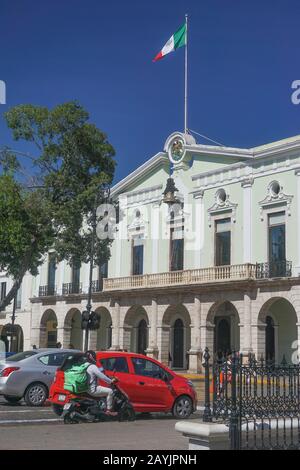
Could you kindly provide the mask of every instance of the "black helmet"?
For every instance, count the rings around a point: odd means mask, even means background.
[[[93,364],[96,364],[97,360],[96,358],[96,354],[95,351],[91,350],[88,350],[86,353],[86,357],[88,361],[89,362]]]

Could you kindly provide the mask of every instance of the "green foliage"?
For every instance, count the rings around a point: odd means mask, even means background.
[[[90,217],[95,205],[101,203],[101,189],[112,183],[115,168],[114,151],[105,134],[94,125],[88,122],[88,113],[76,102],[70,102],[57,106],[51,110],[43,107],[28,105],[15,106],[5,114],[8,127],[12,130],[14,139],[33,143],[38,155],[30,158],[34,180],[39,182],[38,187],[29,188],[18,176],[22,165],[18,155],[6,148],[0,151],[0,168],[2,172],[0,179],[0,268],[5,270],[17,280],[25,268],[35,275],[43,255],[52,247],[56,250],[58,259],[67,259],[71,264],[75,259],[88,263],[90,255],[91,231],[88,227],[90,222]],[[110,240],[101,241],[96,239],[96,262],[103,263],[109,258]],[[22,154],[24,159],[28,154]]]

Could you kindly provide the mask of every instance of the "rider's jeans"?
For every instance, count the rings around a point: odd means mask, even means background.
[[[95,391],[91,392],[88,393],[91,393],[89,394],[95,397],[101,397],[106,396],[107,405],[107,409],[110,410],[112,409],[113,399],[113,393],[112,389],[106,387],[98,386],[97,386]]]

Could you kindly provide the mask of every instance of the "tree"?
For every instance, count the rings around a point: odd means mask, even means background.
[[[38,154],[16,152],[4,147],[0,152],[0,269],[5,271],[15,280],[12,287],[0,304],[0,310],[4,309],[14,297],[26,272],[36,275],[45,255],[51,247],[56,251],[58,261],[65,259],[71,264],[75,262],[88,262],[90,257],[91,230],[82,228],[88,227],[94,206],[100,189],[112,183],[115,168],[114,151],[105,134],[94,125],[88,122],[90,115],[76,102],[68,102],[51,109],[30,105],[22,105],[14,107],[5,114],[8,127],[12,130],[14,139],[30,143]],[[104,263],[110,256],[110,239],[102,240],[97,239],[95,246],[95,263]]]

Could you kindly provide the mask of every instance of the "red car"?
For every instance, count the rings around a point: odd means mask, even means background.
[[[156,360],[140,354],[126,352],[102,351],[96,353],[97,357],[97,365],[103,368],[106,375],[111,377],[116,376],[119,380],[120,386],[124,392],[126,392],[136,412],[172,412],[173,416],[180,419],[188,418],[196,409],[197,403],[197,399],[196,392],[191,381],[177,374]],[[61,414],[63,407],[73,395],[68,391],[63,388],[64,384],[64,372],[58,369],[53,383],[50,389],[49,398],[53,405],[54,410],[57,414]],[[100,385],[108,385],[100,382]]]

